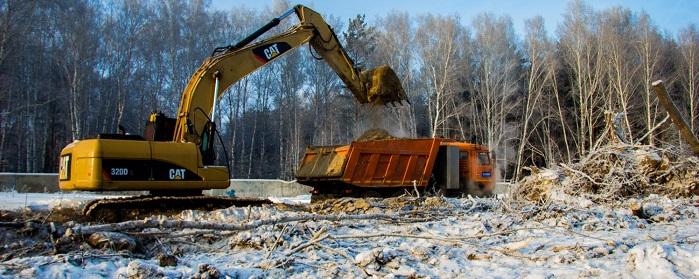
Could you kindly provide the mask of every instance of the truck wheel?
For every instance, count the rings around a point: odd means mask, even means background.
[[[468,195],[477,196],[476,194],[477,190],[476,191],[477,187],[474,181],[468,181],[466,184],[466,189],[462,189],[465,191],[463,191],[464,195]]]
[[[369,191],[365,191],[359,196],[362,198],[380,198],[381,196],[377,191],[371,190],[367,190]]]

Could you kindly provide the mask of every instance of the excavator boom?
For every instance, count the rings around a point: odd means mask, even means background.
[[[274,19],[235,45],[228,46],[215,49],[213,55],[207,59],[203,63],[191,78],[183,93],[178,113],[174,141],[195,141],[202,133],[208,117],[215,108],[215,102],[225,91],[229,87],[244,77],[270,62],[280,57],[291,50],[308,43],[337,74],[358,101],[363,104],[370,103],[382,105],[391,102],[400,102],[407,99],[398,77],[391,68],[386,65],[362,72],[358,70],[342,46],[333,30],[318,13],[304,6],[298,5]],[[286,17],[295,13],[298,17],[300,22],[287,31],[252,44],[250,43],[277,25]]]

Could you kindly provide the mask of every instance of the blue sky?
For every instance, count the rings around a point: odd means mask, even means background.
[[[340,17],[344,21],[359,14],[365,14],[370,21],[375,17],[387,14],[391,11],[405,11],[412,15],[427,13],[450,15],[456,14],[460,16],[462,21],[469,24],[476,15],[483,12],[490,12],[496,15],[508,15],[512,18],[517,32],[521,34],[524,29],[524,20],[537,15],[542,15],[546,21],[547,30],[550,34],[554,33],[558,22],[562,20],[568,1],[504,0],[459,1],[455,0],[404,0],[400,1],[378,0],[346,0],[342,1],[326,0],[298,0],[290,3],[295,4],[304,4],[325,15],[331,14]],[[599,10],[614,6],[623,6],[635,11],[645,10],[651,17],[654,23],[664,30],[671,32],[675,34],[690,23],[699,24],[699,0],[590,0],[586,2],[596,10]],[[212,8],[226,10],[238,6],[261,9],[272,5],[272,0],[212,0]],[[275,15],[270,15],[270,19]]]

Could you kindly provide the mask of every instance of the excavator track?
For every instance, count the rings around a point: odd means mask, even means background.
[[[93,221],[109,222],[115,222],[146,217],[155,214],[166,214],[164,215],[176,214],[184,210],[214,210],[234,206],[238,207],[259,206],[272,203],[269,199],[263,198],[248,198],[217,196],[207,196],[203,195],[195,196],[167,196],[144,195],[127,197],[98,199],[88,202],[83,208],[82,212],[84,216]]]

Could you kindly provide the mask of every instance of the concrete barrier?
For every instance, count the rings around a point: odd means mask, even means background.
[[[207,195],[225,195],[229,196],[234,195],[240,197],[267,197],[271,196],[280,197],[290,197],[308,194],[312,188],[293,181],[287,181],[275,179],[231,179],[229,188],[223,189],[219,189],[204,191]],[[58,184],[58,175],[55,173],[0,173],[0,191],[15,191],[21,193],[50,193],[59,191]],[[511,186],[511,183],[501,182],[497,182],[494,192],[496,194],[505,194]],[[130,192],[111,192],[108,194],[119,194],[123,195],[138,194],[143,194],[146,192],[140,192],[132,191]]]
[[[240,197],[267,197],[271,196],[282,197],[291,197],[301,195],[308,194],[311,188],[297,183],[294,181],[290,181],[267,179],[231,179],[230,187],[223,189],[209,190],[204,193],[214,195],[229,195],[233,194]],[[58,175],[55,173],[0,173],[0,191],[15,191],[21,193],[50,193],[59,191],[58,184]],[[143,193],[131,191],[129,192],[119,192],[119,194],[133,194],[131,192],[142,194]]]
[[[0,173],[0,190],[5,191],[14,191],[22,193],[45,193],[56,192],[59,190],[58,185],[58,175],[55,173]]]
[[[310,193],[311,187],[306,186],[293,181],[289,181],[269,179],[231,179],[230,186],[226,189],[218,189],[205,191],[206,194],[213,195],[224,195],[242,197],[267,197],[271,196],[280,197],[290,197],[308,194]]]

